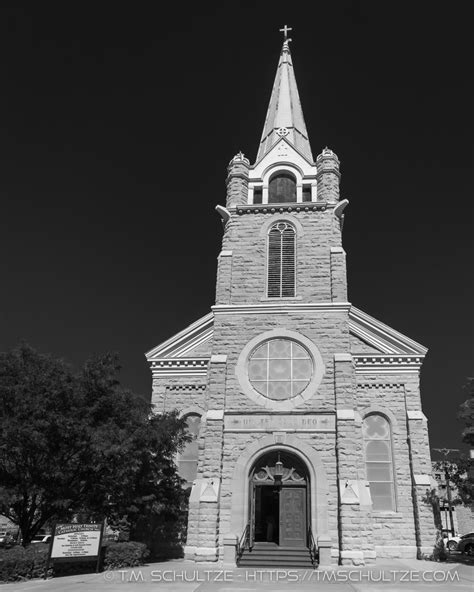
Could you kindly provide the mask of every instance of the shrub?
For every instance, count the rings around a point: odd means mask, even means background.
[[[440,531],[438,531],[436,540],[432,555],[432,560],[437,561],[446,561],[448,556],[445,545],[444,540]]]
[[[0,555],[0,581],[5,582],[9,582],[42,577],[44,573],[49,549],[49,545],[39,543],[26,548],[18,546],[3,551]],[[49,570],[48,576],[52,574],[52,570]]]
[[[149,554],[149,552],[145,544],[137,542],[120,542],[107,545],[105,552],[104,565],[104,569],[116,569],[143,565]]]
[[[43,577],[49,550],[49,544],[38,543],[27,547],[17,546],[10,549],[0,550],[0,582],[12,582]],[[103,569],[115,569],[139,566],[144,564],[149,552],[145,544],[137,542],[105,543],[102,549]],[[48,577],[70,575],[95,571],[96,561],[73,563],[61,563],[51,564],[48,570]]]

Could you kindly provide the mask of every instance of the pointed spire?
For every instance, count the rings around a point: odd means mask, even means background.
[[[313,159],[296,82],[289,46],[290,40],[284,32],[285,36],[265,122],[257,157],[258,162],[282,136],[306,157],[312,163]]]

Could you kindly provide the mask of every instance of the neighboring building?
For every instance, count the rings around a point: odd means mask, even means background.
[[[224,234],[218,261],[216,300],[211,312],[147,354],[153,376],[153,402],[157,410],[179,409],[198,438],[179,458],[182,473],[191,485],[186,558],[234,564],[242,542],[251,547],[254,564],[264,548],[262,562],[277,558],[282,566],[294,551],[317,548],[320,564],[365,564],[380,558],[411,557],[432,552],[436,534],[432,510],[423,500],[430,485],[431,465],[426,416],[422,413],[418,375],[427,349],[353,306],[347,297],[345,253],[342,246],[342,227],[347,200],[339,200],[339,157],[326,147],[314,161],[301,108],[289,46],[284,42],[257,157],[253,166],[241,152],[229,162],[226,207],[216,206],[223,220]],[[240,559],[244,565],[250,554],[246,551]]]

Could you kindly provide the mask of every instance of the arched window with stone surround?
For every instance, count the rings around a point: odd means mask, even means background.
[[[178,470],[181,477],[186,480],[186,487],[191,487],[197,475],[198,457],[198,439],[201,421],[201,416],[196,413],[191,413],[186,416],[186,421],[188,432],[192,436],[192,440],[186,444],[178,459]]]
[[[285,171],[275,173],[270,179],[268,190],[268,203],[289,203],[297,201],[296,190],[296,178],[292,173]]]
[[[395,511],[396,507],[395,495],[394,476],[391,435],[391,427],[389,422],[383,415],[374,413],[364,417],[362,428],[363,433],[367,480],[369,483],[373,506],[373,510],[380,511]]]
[[[294,226],[288,222],[284,221],[280,221],[272,225],[268,234],[267,288],[267,296],[270,298],[295,297],[296,243],[296,232]]]

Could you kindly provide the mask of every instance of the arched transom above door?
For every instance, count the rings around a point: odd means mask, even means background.
[[[303,463],[296,456],[284,451],[273,451],[266,454],[256,462],[251,472],[251,478],[255,484],[272,484],[279,480],[282,485],[289,485],[293,484],[300,485],[306,484],[308,478],[306,469]],[[281,463],[281,474],[279,479],[275,474],[278,470],[277,463]]]

